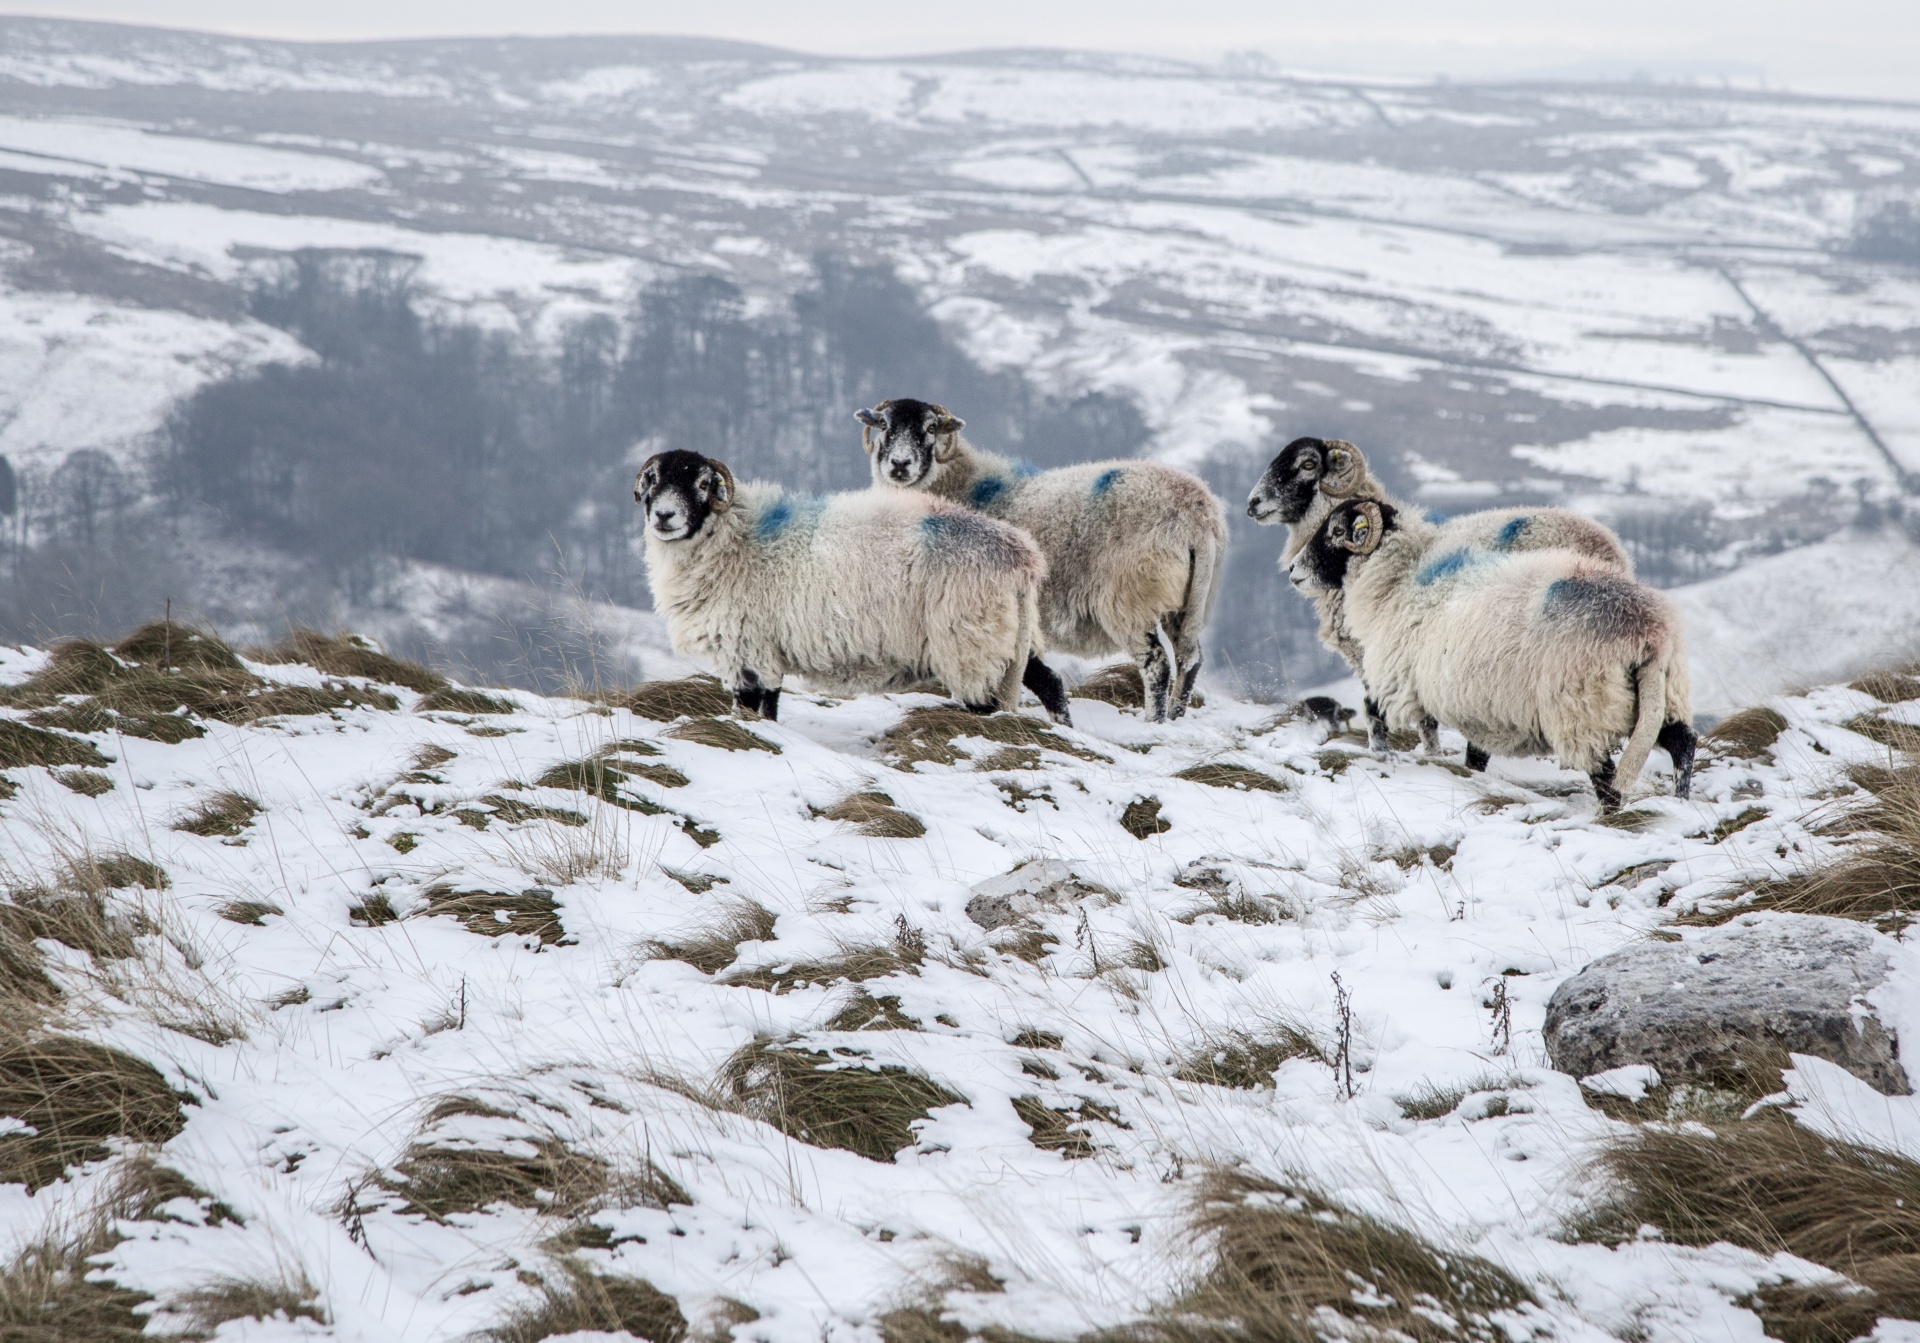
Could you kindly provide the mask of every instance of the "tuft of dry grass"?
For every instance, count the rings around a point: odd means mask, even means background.
[[[284,911],[281,907],[262,901],[240,900],[223,903],[216,911],[222,919],[248,926],[264,926],[265,917],[282,915]]]
[[[591,757],[580,761],[567,762],[551,767],[535,780],[537,786],[585,793],[614,806],[648,815],[663,815],[664,809],[642,797],[631,797],[621,791],[620,786],[636,772],[605,758]]]
[[[924,837],[926,826],[917,818],[899,808],[888,794],[873,789],[849,795],[831,806],[815,813],[817,817],[853,824],[861,835],[873,838],[910,839]]]
[[[1131,801],[1123,810],[1120,820],[1121,827],[1140,841],[1154,835],[1167,832],[1172,828],[1171,823],[1161,816],[1162,804],[1158,798],[1146,797]]]
[[[761,751],[777,755],[782,754],[782,748],[750,731],[732,719],[717,717],[700,717],[677,723],[666,731],[667,736],[709,747],[729,751]]]
[[[1500,1268],[1476,1256],[1441,1249],[1412,1232],[1344,1207],[1303,1184],[1281,1184],[1241,1171],[1215,1171],[1203,1179],[1194,1218],[1194,1230],[1211,1246],[1211,1264],[1185,1294],[1149,1319],[1113,1332],[1122,1338],[1167,1343],[1213,1343],[1256,1338],[1264,1343],[1318,1343],[1329,1338],[1413,1340],[1417,1343],[1503,1343],[1508,1336],[1493,1317],[1533,1300],[1524,1285]]]
[[[820,960],[797,962],[778,968],[751,970],[729,975],[722,982],[731,986],[758,988],[782,995],[800,985],[846,982],[861,983],[903,972],[917,974],[927,958],[924,934],[900,921],[894,938],[886,943],[843,945],[835,955]]]
[[[0,768],[17,768],[37,766],[56,767],[103,767],[111,763],[92,743],[81,738],[33,727],[10,719],[0,719]]]
[[[1848,688],[1867,694],[1885,703],[1901,703],[1920,698],[1920,680],[1915,674],[1917,667],[1908,667],[1870,672],[1851,683]]]
[[[1423,1121],[1442,1118],[1454,1113],[1467,1096],[1477,1093],[1509,1090],[1521,1086],[1519,1082],[1510,1077],[1486,1075],[1463,1082],[1447,1084],[1424,1082],[1405,1095],[1393,1097],[1404,1118]],[[1506,1112],[1503,1104],[1497,1110],[1490,1105],[1488,1116]]]
[[[416,708],[422,712],[439,712],[468,715],[507,715],[516,712],[516,706],[510,701],[478,690],[450,685],[444,685],[421,698]]]
[[[825,1023],[824,1029],[832,1031],[857,1031],[922,1030],[921,1023],[902,1011],[900,998],[895,995],[883,995],[876,998],[862,988],[856,990],[841,1009]]]
[[[1062,1106],[1050,1105],[1035,1095],[1012,1097],[1011,1103],[1016,1115],[1029,1127],[1029,1143],[1041,1150],[1057,1152],[1066,1160],[1091,1158],[1097,1150],[1090,1133],[1075,1125],[1091,1121],[1105,1122],[1123,1128],[1127,1127],[1113,1108],[1084,1097],[1074,1098],[1075,1103]]]
[[[243,793],[233,790],[221,790],[210,795],[173,822],[171,828],[176,831],[206,837],[237,837],[263,809],[258,801]]]
[[[543,946],[560,942],[566,934],[551,890],[533,887],[516,894],[488,891],[461,891],[444,884],[437,884],[424,891],[427,903],[420,916],[449,916],[458,919],[468,931],[488,937],[515,936],[537,937]]]
[[[428,1112],[419,1137],[377,1183],[403,1200],[400,1211],[442,1222],[455,1215],[478,1212],[490,1206],[507,1205],[569,1217],[595,1206],[612,1185],[611,1166],[599,1157],[574,1151],[555,1134],[531,1128],[495,1149],[466,1141],[441,1141],[433,1136],[433,1126],[458,1115],[502,1119],[512,1117],[470,1096],[445,1097]]]
[[[1920,909],[1920,766],[1906,765],[1892,769],[1869,767],[1852,770],[1855,781],[1868,788],[1870,801],[1848,808],[1836,818],[1835,826],[1858,837],[1834,860],[1818,868],[1765,881],[1751,887],[1751,898],[1722,899],[1681,915],[1675,922],[1692,926],[1713,926],[1751,910],[1764,909],[1855,919],[1894,933],[1905,926]],[[1747,896],[1745,888],[1725,892],[1729,896]]]
[[[476,1336],[487,1343],[535,1343],[551,1337],[581,1333],[626,1334],[650,1343],[683,1343],[689,1326],[675,1299],[641,1279],[598,1275],[575,1259],[559,1260],[556,1279],[540,1279],[541,1299],[508,1315],[506,1319]]]
[[[107,1138],[123,1137],[136,1142],[162,1144],[177,1135],[185,1125],[181,1105],[194,1099],[174,1090],[151,1064],[127,1053],[72,1036],[40,1036],[0,1045],[0,1114],[19,1119],[33,1129],[0,1134],[0,1183],[25,1183],[30,1193],[60,1178],[69,1167],[107,1157]]]
[[[1070,696],[1106,703],[1118,708],[1141,709],[1144,705],[1144,689],[1141,674],[1137,665],[1130,661],[1122,661],[1103,666],[1087,678],[1070,689]]]
[[[873,1160],[891,1163],[897,1152],[916,1141],[912,1126],[940,1106],[966,1103],[964,1097],[919,1074],[898,1066],[868,1064],[853,1050],[837,1049],[829,1053],[804,1050],[788,1042],[760,1039],[743,1047],[722,1067],[721,1080],[742,1112],[810,1145],[847,1150]]]
[[[713,922],[683,938],[673,941],[649,941],[642,945],[649,958],[679,960],[708,975],[717,974],[737,960],[739,945],[751,941],[773,940],[777,916],[755,901],[744,898],[727,903]]]
[[[447,678],[417,663],[388,656],[363,637],[343,632],[329,636],[305,627],[295,627],[274,647],[251,652],[252,660],[266,664],[303,664],[333,676],[354,677],[400,686],[426,695],[447,687]]]
[[[371,894],[349,909],[350,922],[358,926],[377,927],[398,921],[399,915],[392,905],[390,897],[380,891]]]
[[[99,797],[112,790],[115,786],[113,779],[103,772],[81,768],[69,768],[50,771],[52,778],[68,790],[84,796]]]
[[[93,1257],[110,1251],[122,1238],[115,1228],[117,1208],[102,1208],[90,1214],[68,1235],[55,1231],[21,1247],[0,1269],[0,1338],[19,1343],[149,1343],[145,1329],[149,1316],[139,1309],[152,1301],[150,1294],[122,1287],[96,1272]]]
[[[1701,743],[1711,750],[1745,759],[1755,759],[1770,755],[1771,749],[1780,735],[1788,726],[1786,719],[1774,709],[1758,706],[1734,712],[1703,735]]]
[[[1175,1070],[1174,1076],[1182,1081],[1249,1090],[1275,1087],[1273,1073],[1289,1059],[1306,1058],[1323,1064],[1328,1062],[1325,1050],[1309,1031],[1292,1023],[1275,1022],[1256,1032],[1236,1030],[1206,1041]]]
[[[1330,747],[1320,751],[1315,759],[1319,769],[1331,777],[1339,777],[1360,756],[1354,752]]]
[[[500,795],[487,795],[480,799],[482,804],[491,809],[490,816],[515,824],[544,820],[575,827],[584,826],[588,820],[582,813],[569,809],[534,805]]]
[[[1786,1252],[1825,1266],[1868,1289],[1864,1292],[1805,1286],[1772,1289],[1747,1302],[1775,1338],[1844,1341],[1871,1332],[1877,1317],[1920,1319],[1920,1164],[1889,1152],[1822,1137],[1777,1114],[1758,1118],[1709,1125],[1639,1126],[1612,1139],[1593,1165],[1609,1193],[1568,1228],[1572,1238],[1616,1243],[1636,1237],[1642,1225],[1655,1225],[1670,1242],[1694,1246],[1725,1242],[1766,1254]]]
[[[1247,767],[1224,763],[1207,763],[1193,766],[1175,773],[1175,778],[1216,788],[1279,793],[1287,791],[1287,785],[1280,779]]]
[[[1003,747],[1030,748],[1055,751],[1081,759],[1111,763],[1108,758],[1079,746],[1051,731],[1037,720],[1018,713],[1007,712],[982,715],[959,707],[937,706],[909,710],[896,725],[883,734],[878,743],[881,755],[897,768],[911,771],[920,761],[953,765],[969,755],[954,743],[965,738],[981,739]]]
[[[626,708],[638,716],[657,722],[669,722],[682,717],[722,717],[735,709],[732,693],[712,676],[701,674],[678,680],[644,682],[628,691],[601,696],[601,703]]]
[[[1847,721],[1842,726],[1891,750],[1906,753],[1920,752],[1920,726],[1897,721],[1874,714],[1863,714]]]
[[[255,1278],[225,1277],[187,1291],[167,1302],[167,1313],[183,1318],[189,1331],[180,1337],[210,1338],[225,1323],[240,1319],[292,1321],[303,1318],[325,1327],[331,1320],[318,1301],[318,1290],[302,1273],[294,1277],[271,1280]]]

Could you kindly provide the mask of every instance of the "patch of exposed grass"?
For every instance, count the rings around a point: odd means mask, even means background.
[[[927,958],[925,938],[919,930],[908,927],[903,920],[897,923],[895,937],[887,943],[843,945],[836,955],[818,960],[792,963],[782,967],[751,970],[728,976],[723,982],[731,986],[750,987],[783,994],[800,985],[846,982],[862,983],[902,972],[917,974]]]
[[[1290,1023],[1273,1023],[1258,1031],[1232,1031],[1204,1043],[1175,1069],[1174,1076],[1182,1081],[1249,1090],[1275,1087],[1273,1073],[1289,1059],[1304,1058],[1326,1064],[1326,1052],[1308,1031]]]
[[[81,738],[29,726],[11,719],[0,719],[0,768],[18,768],[36,766],[57,767],[103,767],[111,763],[92,743]]]
[[[1130,661],[1110,663],[1100,668],[1087,678],[1070,689],[1069,694],[1073,697],[1103,702],[1119,708],[1139,709],[1144,707],[1144,689],[1141,674],[1137,665]]]
[[[509,1115],[472,1097],[456,1096],[443,1099],[428,1112],[418,1136],[379,1184],[402,1199],[401,1211],[441,1222],[454,1215],[477,1212],[494,1205],[509,1205],[569,1217],[592,1207],[611,1187],[611,1167],[601,1158],[573,1150],[556,1135],[530,1126],[503,1138],[496,1148],[464,1138],[443,1138],[435,1133],[435,1126],[457,1117],[512,1119]]]
[[[192,1289],[167,1301],[168,1314],[182,1318],[191,1336],[210,1338],[222,1324],[239,1319],[295,1321],[304,1318],[324,1327],[331,1322],[318,1300],[318,1290],[302,1274],[295,1278],[274,1280],[236,1277],[222,1278]]]
[[[970,755],[955,743],[971,737],[1002,746],[1056,751],[1080,759],[1110,763],[1108,758],[1079,746],[1045,727],[1040,721],[1018,713],[977,714],[963,708],[938,706],[912,709],[882,736],[878,744],[882,756],[897,768],[912,770],[920,761],[952,765]]]
[[[1713,827],[1710,836],[1711,842],[1718,843],[1756,823],[1767,818],[1770,813],[1764,808],[1751,806],[1744,809],[1735,816],[1721,821]]]
[[[1851,683],[1849,688],[1869,695],[1885,703],[1900,703],[1920,698],[1920,679],[1915,676],[1916,667],[1870,672]]]
[[[97,797],[113,790],[115,784],[110,776],[102,772],[80,768],[69,768],[50,771],[52,778],[68,790],[84,796]]]
[[[1320,750],[1315,760],[1320,770],[1331,777],[1339,777],[1359,757],[1357,753],[1333,748]]]
[[[1031,771],[1040,768],[1041,762],[1040,752],[1036,748],[1002,747],[975,763],[974,768],[977,772],[996,772]],[[1015,801],[1042,794],[1027,794],[1014,783]]]
[[[1153,835],[1167,832],[1172,828],[1171,823],[1161,816],[1162,804],[1158,798],[1146,797],[1133,800],[1123,809],[1120,821],[1122,828],[1139,840],[1144,840]]]
[[[394,908],[389,897],[384,892],[374,892],[349,909],[349,920],[357,926],[377,927],[398,921],[400,916]]]
[[[964,1097],[921,1075],[898,1066],[869,1064],[846,1049],[829,1053],[804,1050],[783,1042],[759,1039],[742,1048],[722,1067],[722,1081],[743,1112],[811,1145],[846,1150],[876,1161],[892,1162],[897,1152],[915,1142],[913,1125],[941,1106],[964,1103]]]
[[[136,936],[150,930],[143,920],[121,916],[108,909],[104,891],[42,888],[14,890],[10,904],[0,905],[0,926],[13,936],[29,943],[45,938],[87,953],[97,961],[131,958],[137,954]]]
[[[1701,742],[1711,750],[1745,759],[1768,757],[1779,736],[1788,726],[1786,719],[1776,710],[1762,706],[1755,706],[1732,713],[1703,735]]]
[[[669,722],[682,717],[718,718],[734,710],[733,696],[716,678],[706,675],[696,675],[680,680],[645,682],[625,692],[604,696],[602,702],[627,709],[639,716],[658,722]]]
[[[1175,778],[1216,788],[1279,793],[1287,791],[1287,785],[1281,780],[1257,770],[1242,766],[1224,763],[1208,763],[1189,767],[1174,774]]]
[[[476,689],[446,685],[424,696],[416,707],[420,712],[439,712],[468,715],[506,715],[516,712],[516,705],[509,700]]]
[[[1595,823],[1608,828],[1637,833],[1646,831],[1664,819],[1664,814],[1657,810],[1646,808],[1619,808],[1595,817]]]
[[[864,988],[856,990],[843,1007],[825,1023],[824,1029],[835,1031],[858,1031],[921,1030],[921,1023],[902,1011],[900,998],[895,995],[872,996]]]
[[[120,1286],[97,1272],[93,1257],[110,1251],[122,1238],[115,1228],[119,1208],[97,1210],[69,1235],[53,1232],[21,1247],[0,1269],[0,1338],[21,1343],[151,1343],[145,1329],[149,1316],[138,1308],[153,1301],[149,1294]]]
[[[575,1259],[560,1260],[555,1276],[540,1280],[541,1300],[510,1313],[506,1319],[476,1336],[487,1343],[535,1343],[554,1336],[581,1333],[625,1334],[652,1343],[683,1343],[689,1326],[675,1299],[641,1279],[598,1275]]]
[[[735,961],[740,944],[751,941],[768,941],[774,938],[777,916],[753,900],[745,898],[728,903],[713,922],[682,938],[672,941],[650,941],[642,945],[650,958],[681,960],[707,975],[717,974]]]
[[[1508,1336],[1493,1318],[1533,1299],[1525,1287],[1502,1269],[1479,1257],[1439,1248],[1413,1232],[1345,1207],[1304,1185],[1276,1183],[1245,1172],[1220,1170],[1204,1178],[1193,1226],[1211,1248],[1211,1264],[1191,1290],[1146,1321],[1115,1332],[1121,1336],[1160,1343],[1212,1343],[1253,1338],[1268,1343],[1318,1343],[1329,1338],[1414,1340],[1418,1343],[1503,1343]]]
[[[193,1098],[175,1091],[152,1065],[129,1054],[76,1037],[44,1036],[0,1044],[0,1115],[21,1120],[32,1128],[0,1134],[0,1183],[26,1183],[29,1193],[60,1178],[67,1168],[107,1157],[106,1138],[120,1137],[160,1145],[178,1134],[186,1121],[180,1106]]]
[[[782,753],[782,747],[759,736],[731,719],[719,717],[700,717],[677,723],[666,731],[666,736],[730,752],[745,751],[761,751],[777,755]]]
[[[1489,1075],[1462,1082],[1445,1084],[1424,1082],[1404,1095],[1393,1098],[1405,1118],[1423,1121],[1442,1118],[1454,1113],[1467,1096],[1482,1092],[1506,1091],[1522,1085],[1513,1078]],[[1501,1105],[1498,1112],[1504,1113],[1505,1107]],[[1489,1118],[1495,1110],[1489,1107]]]
[[[615,806],[648,815],[660,815],[666,810],[643,798],[632,797],[621,791],[620,785],[633,776],[630,771],[600,757],[590,757],[579,761],[567,762],[551,767],[535,780],[536,786],[582,792]]]
[[[1058,1033],[1029,1027],[1017,1033],[1007,1043],[1018,1048],[1057,1050],[1061,1049],[1065,1038]]]
[[[422,916],[449,916],[458,919],[468,931],[489,937],[514,936],[537,937],[543,946],[558,943],[566,936],[552,892],[544,888],[531,888],[516,894],[488,891],[462,891],[438,883],[424,891],[427,903]]]
[[[174,821],[171,828],[177,831],[205,837],[231,837],[239,835],[263,809],[260,803],[246,794],[231,790],[222,790],[209,795],[189,811]]]
[[[217,910],[219,916],[232,922],[250,926],[264,926],[265,917],[282,915],[284,911],[281,907],[262,901],[241,900],[223,903]]]
[[[1080,1098],[1078,1104],[1062,1108],[1049,1107],[1039,1096],[1027,1095],[1012,1098],[1011,1103],[1016,1115],[1029,1127],[1029,1142],[1040,1150],[1057,1152],[1066,1160],[1091,1158],[1097,1151],[1091,1135],[1075,1124],[1093,1118],[1117,1123],[1117,1117],[1109,1107]]]
[[[345,633],[328,635],[306,628],[294,628],[275,646],[250,653],[254,661],[267,664],[303,664],[334,676],[355,677],[400,686],[426,695],[447,687],[447,678],[417,663],[389,656],[361,636]]]
[[[1864,714],[1849,720],[1841,726],[1892,750],[1909,753],[1920,752],[1920,726],[1897,721],[1874,714]]]
[[[534,805],[496,794],[489,794],[480,799],[481,803],[491,809],[491,815],[510,823],[519,824],[534,821],[551,821],[571,827],[585,826],[588,818],[582,813],[569,809]]]
[[[873,838],[912,839],[924,836],[927,829],[919,819],[898,808],[891,797],[884,792],[871,790],[852,794],[829,807],[815,813],[820,818],[852,824],[861,835]]]
[[[1920,1319],[1920,1164],[1892,1153],[1822,1137],[1779,1115],[1706,1126],[1640,1126],[1614,1137],[1595,1162],[1595,1172],[1607,1182],[1608,1196],[1569,1227],[1573,1238],[1614,1243],[1635,1238],[1644,1224],[1658,1227],[1669,1242],[1694,1246],[1725,1242],[1766,1254],[1786,1252],[1825,1266],[1867,1288],[1865,1294],[1806,1287],[1776,1289],[1748,1302],[1775,1337],[1842,1340],[1872,1332],[1876,1316]]]

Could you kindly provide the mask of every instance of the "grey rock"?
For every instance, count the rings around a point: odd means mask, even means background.
[[[1911,1086],[1897,1056],[1897,1041],[1863,1000],[1888,977],[1890,940],[1857,923],[1829,917],[1759,914],[1678,942],[1654,941],[1629,947],[1597,960],[1558,987],[1546,1007],[1545,1041],[1555,1069],[1582,1077],[1633,1064],[1652,1064],[1668,1082],[1727,1075],[1781,1050],[1828,1059],[1886,1094],[1910,1094]]]
[[[1012,871],[976,884],[966,907],[967,916],[977,925],[990,931],[1026,922],[1036,913],[1062,908],[1087,896],[1112,894],[1104,887],[1077,877],[1067,863],[1056,860],[1041,860],[1023,864]]]

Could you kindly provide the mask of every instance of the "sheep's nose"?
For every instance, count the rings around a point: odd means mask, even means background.
[[[1264,501],[1260,495],[1254,495],[1249,498],[1246,510],[1248,517],[1259,519],[1262,505]]]
[[[676,510],[670,508],[654,509],[654,518],[657,525],[663,527],[670,525],[676,516]]]
[[[893,478],[899,480],[906,480],[911,470],[909,463],[895,461],[890,464],[890,472]]]

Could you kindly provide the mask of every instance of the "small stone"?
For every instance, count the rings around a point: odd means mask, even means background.
[[[1021,923],[1040,911],[1060,908],[1088,896],[1111,894],[1104,887],[1077,877],[1067,863],[1057,860],[1040,860],[1023,864],[1009,872],[975,884],[965,910],[970,920],[989,931]]]

